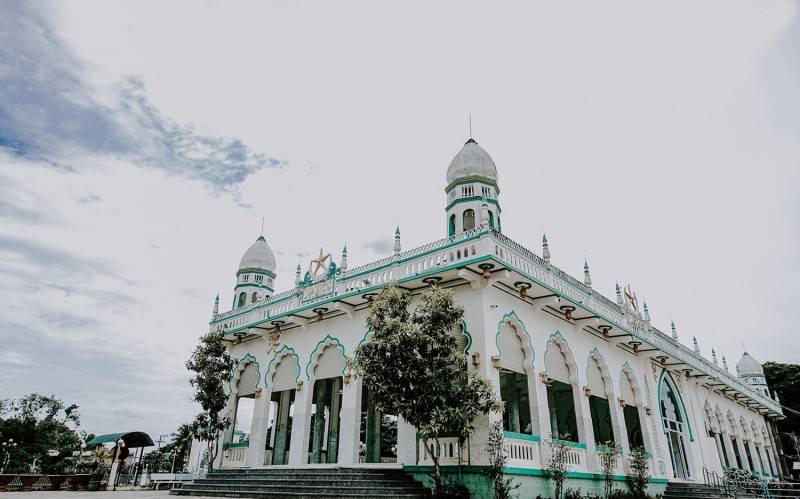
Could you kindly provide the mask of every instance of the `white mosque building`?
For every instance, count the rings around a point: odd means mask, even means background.
[[[487,464],[486,440],[490,423],[502,420],[509,458],[508,471],[532,493],[540,488],[548,454],[548,436],[557,432],[569,444],[570,482],[584,486],[600,479],[598,453],[602,442],[618,442],[625,457],[631,448],[641,446],[649,453],[655,488],[670,481],[702,482],[707,474],[734,467],[749,470],[769,478],[779,476],[773,421],[783,417],[780,405],[771,395],[760,364],[745,352],[733,375],[723,357],[723,366],[702,356],[695,338],[691,348],[682,344],[674,326],[667,334],[651,325],[647,304],[640,304],[631,288],[617,286],[613,300],[593,290],[588,264],[579,280],[552,264],[546,237],[538,254],[515,242],[503,233],[498,172],[490,155],[471,137],[452,160],[446,174],[446,213],[444,238],[404,251],[398,229],[392,256],[350,268],[345,248],[338,264],[321,251],[304,273],[298,265],[294,288],[275,294],[276,259],[263,235],[244,254],[238,267],[232,310],[219,312],[217,298],[209,328],[224,332],[236,362],[231,378],[228,411],[235,423],[222,438],[217,467],[317,466],[324,464],[401,466],[411,473],[424,473],[432,464],[413,427],[392,415],[377,413],[362,382],[348,370],[348,361],[360,343],[371,340],[365,322],[372,297],[391,281],[417,295],[433,284],[451,290],[466,312],[456,336],[471,369],[490,381],[505,404],[505,411],[480,418],[478,429],[458,452],[456,439],[443,439],[442,464],[476,472]],[[625,459],[620,460],[619,475],[625,475]]]

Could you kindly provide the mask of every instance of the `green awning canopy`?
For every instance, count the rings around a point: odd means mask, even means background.
[[[145,432],[128,432],[126,433],[116,433],[100,435],[95,437],[86,443],[88,445],[111,443],[116,443],[120,438],[124,441],[126,447],[131,448],[154,446],[152,439]]]

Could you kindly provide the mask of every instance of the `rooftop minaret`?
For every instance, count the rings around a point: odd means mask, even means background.
[[[497,181],[497,170],[494,162],[490,156],[474,139],[470,138],[452,160],[447,171],[446,179],[447,183],[445,190],[447,197],[446,213],[447,217],[447,230],[450,237],[473,228],[480,222],[482,204],[486,203],[488,208],[488,224],[498,230],[501,230],[500,215],[501,211],[498,200],[499,189]]]
[[[755,360],[749,353],[745,352],[737,364],[737,372],[739,377],[749,384],[760,393],[769,398],[769,391],[764,374],[764,370],[760,363]]]
[[[276,276],[276,262],[274,254],[263,235],[260,235],[257,239],[244,254],[240,262],[239,268],[236,274],[237,280],[234,296],[234,307],[236,308],[251,304],[269,297],[274,293],[274,280]]]

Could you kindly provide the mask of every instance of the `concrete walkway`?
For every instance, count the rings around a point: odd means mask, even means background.
[[[157,491],[147,490],[119,490],[117,491],[97,491],[93,492],[83,491],[41,491],[19,492],[8,492],[0,493],[0,499],[103,499],[167,499],[169,492],[168,490]]]

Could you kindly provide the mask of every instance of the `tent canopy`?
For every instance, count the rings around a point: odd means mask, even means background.
[[[125,442],[125,446],[129,448],[133,448],[155,446],[150,436],[143,432],[127,432],[125,433],[117,433],[98,435],[85,444],[90,445],[109,443],[116,443],[120,438]]]

